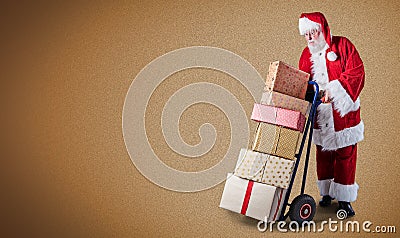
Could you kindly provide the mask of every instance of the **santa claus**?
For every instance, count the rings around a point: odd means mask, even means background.
[[[359,96],[364,84],[365,77],[363,63],[355,47],[346,37],[332,36],[326,19],[322,13],[302,13],[299,20],[300,35],[304,35],[308,45],[303,51],[299,61],[299,69],[311,74],[311,80],[318,82],[322,95],[322,103],[318,106],[313,140],[316,145],[316,151],[318,186],[322,200],[319,202],[320,206],[329,206],[332,199],[338,199],[339,209],[345,209],[348,217],[356,215],[350,203],[356,200],[359,187],[355,181],[355,177],[357,154],[357,143],[363,139],[364,125],[360,118],[360,101]]]

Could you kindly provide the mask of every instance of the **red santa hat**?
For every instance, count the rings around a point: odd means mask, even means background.
[[[329,26],[325,17],[322,13],[318,12],[314,12],[312,13],[302,13],[299,19],[299,30],[301,35],[303,35],[308,31],[315,29],[321,31],[330,49],[327,55],[328,60],[333,61],[337,60],[337,56],[331,49],[331,45],[332,35],[331,35]]]

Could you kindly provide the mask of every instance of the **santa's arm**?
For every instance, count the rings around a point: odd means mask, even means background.
[[[308,47],[306,47],[303,51],[299,61],[299,69],[307,73],[311,74],[311,63],[310,58],[311,56],[309,52]],[[307,91],[305,96],[305,100],[310,102],[311,103],[313,102],[314,92],[314,88],[312,85],[308,85]]]
[[[311,56],[309,52],[307,46],[303,51],[300,57],[299,62],[299,69],[310,74],[311,72],[311,65],[310,58]]]
[[[352,43],[347,40],[340,55],[343,59],[345,63],[345,71],[341,73],[340,77],[338,79],[330,81],[325,89],[329,92],[331,102],[332,102],[335,109],[339,112],[342,117],[348,113],[357,110],[359,107],[359,100],[358,98],[364,85],[365,75],[363,63],[356,49]]]

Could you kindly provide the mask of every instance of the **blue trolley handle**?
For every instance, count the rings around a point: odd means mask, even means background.
[[[304,194],[306,180],[308,168],[309,158],[313,131],[314,119],[316,110],[321,101],[318,97],[319,91],[319,87],[317,83],[313,81],[309,81],[308,83],[314,86],[315,90],[312,105],[303,135],[301,143],[299,150],[299,153],[295,155],[296,159],[295,165],[293,171],[291,179],[286,193],[279,220],[282,221],[287,218],[288,214],[284,215],[288,202],[297,170],[304,146],[307,136],[309,131],[309,138],[307,148],[305,164],[301,189],[301,194]]]
[[[307,147],[305,164],[304,168],[302,184],[301,189],[301,194],[304,194],[305,187],[308,169],[308,167],[310,152],[312,139],[314,122],[315,118],[315,113],[318,106],[321,102],[322,101],[318,98],[319,92],[319,87],[317,83],[312,81],[309,81],[309,85],[310,84],[315,86],[315,92],[309,120],[311,125],[310,127],[308,144]],[[301,150],[304,148],[300,148],[298,159],[299,160],[301,156]],[[303,140],[304,140],[305,137],[303,135]],[[308,131],[308,128],[306,128],[306,131]],[[304,144],[304,143],[302,140],[302,144]]]

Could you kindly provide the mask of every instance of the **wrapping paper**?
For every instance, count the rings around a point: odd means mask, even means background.
[[[266,84],[265,91],[273,91],[280,92],[284,94],[292,96],[297,98],[304,99],[306,94],[307,88],[308,86],[309,74],[289,65],[281,61],[278,61],[270,63],[269,70],[266,80]]]
[[[270,186],[269,185],[255,182],[244,179],[231,174],[228,174],[221,200],[220,207],[234,212],[240,213],[249,217],[250,217],[267,222],[271,212],[271,208],[275,195],[276,187]]]
[[[269,158],[264,170],[263,174],[263,178],[261,182],[264,183],[277,187],[284,188],[288,188],[290,181],[295,161],[282,158],[270,155]]]
[[[260,104],[255,103],[252,112],[251,119],[255,121],[268,123],[285,127],[303,132],[305,124],[306,119],[304,115],[300,112],[287,109],[281,108]]]
[[[246,149],[242,148],[239,155],[236,166],[234,174],[239,177],[251,180],[258,182],[261,182],[265,165],[267,162],[269,155]]]
[[[277,221],[279,218],[281,214],[284,200],[286,195],[287,189],[277,188],[275,193],[274,196],[273,202],[269,216],[268,221],[268,222]]]
[[[259,123],[257,128],[252,146],[252,150],[273,155],[293,160],[298,149],[299,140],[300,136],[300,132],[286,128],[270,124],[264,123]]]
[[[308,102],[304,100],[287,95],[278,92],[270,91],[266,91],[268,92],[263,92],[261,100],[261,104],[292,110],[301,112],[301,113],[307,117],[311,109],[311,103]]]
[[[253,151],[245,149],[242,149],[240,154],[236,168],[234,174],[235,175],[242,178],[247,179],[281,188],[288,188],[292,172],[294,165],[294,161],[274,156]]]

